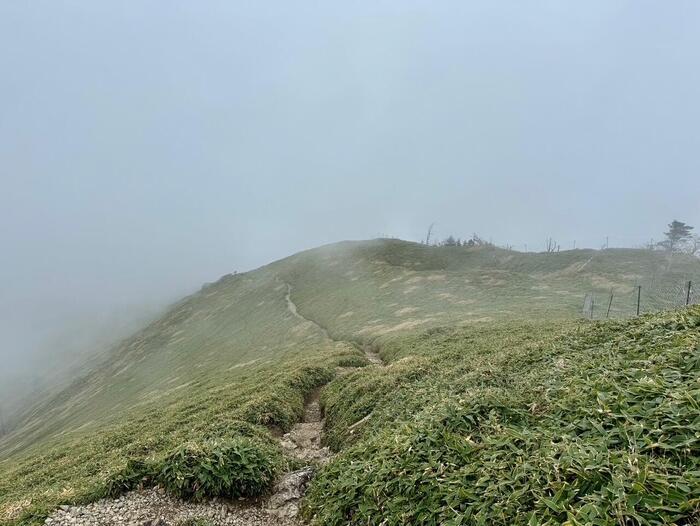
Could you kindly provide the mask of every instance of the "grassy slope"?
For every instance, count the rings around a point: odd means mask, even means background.
[[[323,330],[294,316],[288,309],[285,297],[288,282],[300,313],[324,326],[333,339],[378,341],[387,349],[408,334],[439,326],[464,327],[485,326],[481,339],[491,330],[497,335],[527,319],[565,320],[578,314],[584,293],[596,289],[602,294],[612,286],[628,296],[637,282],[676,283],[693,275],[700,276],[698,261],[678,258],[670,268],[663,255],[641,251],[571,251],[558,254],[519,254],[496,249],[434,248],[399,241],[343,243],[305,252],[248,273],[225,277],[175,306],[165,317],[117,347],[106,360],[60,395],[50,398],[24,416],[24,424],[0,442],[0,522],[16,522],[19,517],[41,517],[45,510],[60,503],[93,499],[104,492],[106,479],[122,468],[128,458],[160,457],[185,440],[245,434],[270,443],[269,427],[287,428],[300,416],[304,395],[315,385],[328,381],[336,364],[360,353],[350,344],[331,340]],[[409,377],[423,375],[423,369],[411,370],[412,364],[428,359],[420,351],[402,361]],[[329,434],[337,447],[345,444],[342,426],[335,425]]]
[[[307,497],[306,515],[323,525],[371,524],[604,525],[696,524],[700,517],[700,307],[647,316],[628,321],[591,324],[512,323],[501,326],[438,329],[394,339],[381,352],[389,366],[367,370],[334,381],[324,393],[329,444],[343,453],[317,476]]]
[[[462,247],[427,247],[417,244],[391,240],[335,245],[295,256],[295,265],[279,269],[295,286],[295,298],[301,309],[338,337],[372,339],[410,330],[450,324],[467,325],[477,322],[511,319],[560,319],[580,315],[585,293],[596,292],[599,303],[607,300],[611,287],[616,291],[611,317],[629,316],[635,311],[636,285],[643,285],[642,311],[672,306],[671,300],[681,301],[680,287],[687,279],[700,279],[700,261],[696,258],[678,256],[670,264],[664,254],[642,250],[612,249],[604,251],[576,250],[552,254],[517,253],[496,248],[470,249]],[[659,294],[666,290],[677,292],[676,297]]]
[[[110,359],[57,397],[50,399],[26,415],[26,424],[4,439],[4,458],[0,463],[0,522],[42,516],[46,510],[63,502],[80,502],[104,495],[107,480],[125,466],[127,459],[162,457],[176,446],[188,441],[228,437],[243,434],[270,442],[269,428],[287,429],[302,416],[304,395],[330,378],[337,361],[362,354],[350,345],[331,341],[318,328],[293,316],[287,309],[285,285],[264,269],[252,274],[226,277],[175,306],[167,315],[118,347]]]

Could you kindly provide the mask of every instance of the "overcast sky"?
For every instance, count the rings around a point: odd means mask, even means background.
[[[467,1],[237,2],[0,0],[0,350],[5,368],[39,349],[92,338],[115,319],[130,322],[230,271],[249,269],[299,250],[334,241],[389,235],[418,240],[434,220],[439,236],[479,233],[497,243],[542,250],[546,236],[554,236],[563,246],[600,246],[607,235],[612,245],[637,245],[661,235],[666,223],[675,218],[700,226],[700,8],[698,1]]]

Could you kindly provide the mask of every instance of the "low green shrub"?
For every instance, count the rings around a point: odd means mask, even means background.
[[[334,378],[335,374],[333,368],[329,367],[309,366],[303,366],[287,373],[284,383],[288,388],[292,389],[296,392],[302,392],[307,393],[314,389],[327,383]]]
[[[363,367],[368,366],[370,362],[363,356],[355,355],[345,357],[341,358],[338,362],[338,367]]]
[[[246,438],[241,437],[224,441],[210,441],[202,443],[189,443],[177,448],[160,463],[156,477],[158,482],[169,492],[177,497],[198,500],[208,497],[255,497],[266,491],[273,482],[281,462],[281,457],[275,450]]]

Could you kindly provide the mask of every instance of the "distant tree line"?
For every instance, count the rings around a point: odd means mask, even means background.
[[[659,242],[652,241],[645,246],[651,250],[663,250],[670,253],[684,253],[700,257],[700,236],[693,234],[694,227],[681,221],[675,220],[667,225],[668,230],[664,233],[665,239]],[[435,239],[433,235],[434,224],[431,224],[422,243],[431,246],[460,246],[468,247],[495,246],[492,242],[487,241],[475,233],[470,237],[464,239],[450,235],[441,240]],[[561,251],[561,246],[554,238],[550,237],[545,240],[545,253],[553,253]],[[602,248],[604,249],[609,247],[607,238]],[[502,248],[512,249],[511,245]]]
[[[471,247],[494,246],[491,242],[485,240],[475,233],[471,237],[464,239],[450,235],[442,240],[431,240],[432,226],[429,230],[428,235],[423,243],[433,246],[446,246]]]

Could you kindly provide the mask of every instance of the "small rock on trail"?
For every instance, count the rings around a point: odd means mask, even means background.
[[[282,518],[293,518],[299,513],[299,503],[306,491],[308,484],[313,476],[313,469],[308,466],[299,470],[285,474],[279,482],[274,487],[273,494],[268,500],[267,505],[267,509],[270,513]]]

